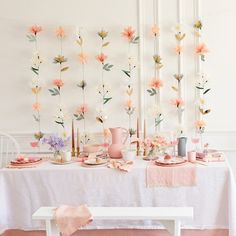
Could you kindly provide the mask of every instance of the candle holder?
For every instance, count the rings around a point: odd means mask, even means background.
[[[80,153],[80,149],[81,148],[77,147],[77,153],[76,151],[77,157],[79,157]]]

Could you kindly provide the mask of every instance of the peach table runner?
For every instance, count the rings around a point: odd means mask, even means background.
[[[172,167],[166,167],[158,166],[151,162],[147,169],[146,175],[147,187],[170,187],[191,186],[195,186],[196,184],[196,167],[194,164],[188,163],[184,165]]]
[[[82,205],[78,207],[73,207],[64,205],[59,207],[55,210],[55,214],[56,224],[60,232],[65,236],[69,236],[71,235],[79,229],[87,224],[92,221],[92,216],[89,210],[86,205]]]

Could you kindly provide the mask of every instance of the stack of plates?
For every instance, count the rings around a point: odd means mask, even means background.
[[[23,168],[26,167],[32,167],[42,162],[42,158],[24,158],[20,159],[13,160],[10,162],[10,166],[9,167]]]
[[[85,160],[82,164],[82,166],[87,167],[98,167],[107,165],[108,161],[107,159],[97,158],[92,158]]]

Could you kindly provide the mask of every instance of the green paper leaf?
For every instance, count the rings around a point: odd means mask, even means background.
[[[121,71],[125,73],[125,76],[126,74],[129,78],[130,76],[130,71],[123,70]]]
[[[38,74],[39,69],[37,68],[31,67],[31,69],[37,76]]]
[[[65,71],[69,69],[68,65],[67,67],[63,67],[61,70],[61,72]]]
[[[33,113],[34,120],[37,122],[41,121],[40,120],[39,116],[38,116],[34,114]]]
[[[204,91],[203,94],[209,93],[208,92],[212,89],[208,89]]]
[[[114,66],[112,64],[106,63],[105,65],[104,63],[103,69],[107,71],[111,71],[111,68]]]
[[[205,89],[202,87],[196,86],[197,89]]]
[[[110,43],[111,42],[107,42],[103,44],[102,47],[105,47],[109,45]]]
[[[104,105],[109,102],[112,98],[112,97],[105,98],[104,96],[103,103]]]
[[[64,122],[55,121],[55,123],[59,124],[60,125],[64,128]]]
[[[29,41],[31,42],[35,42],[36,40],[36,36],[32,34],[30,35],[26,35]]]
[[[60,95],[60,91],[56,88],[52,88],[54,89],[49,89],[49,91],[53,97],[54,96]]]
[[[133,37],[131,41],[132,44],[137,44],[139,41],[139,36],[135,36],[137,37]]]

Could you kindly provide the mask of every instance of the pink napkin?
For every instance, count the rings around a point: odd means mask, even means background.
[[[111,160],[109,164],[108,165],[109,168],[117,169],[118,170],[128,172],[132,169],[133,163],[133,161],[127,161],[115,160]]]
[[[78,207],[73,207],[64,205],[59,207],[55,210],[55,216],[56,224],[59,230],[62,234],[62,235],[69,236],[71,235],[79,229],[92,221],[92,216],[87,206],[86,205],[82,205]]]
[[[147,187],[170,187],[191,186],[195,186],[196,184],[196,168],[194,164],[188,163],[185,165],[178,166],[174,167],[164,167],[158,166],[153,163],[151,163],[147,168],[146,177],[147,175],[146,181],[147,179]]]
[[[216,151],[218,152],[214,152],[206,154],[202,156],[201,155],[196,157],[199,158],[197,159],[207,162],[224,162],[225,160],[225,158],[224,153],[220,152]]]

